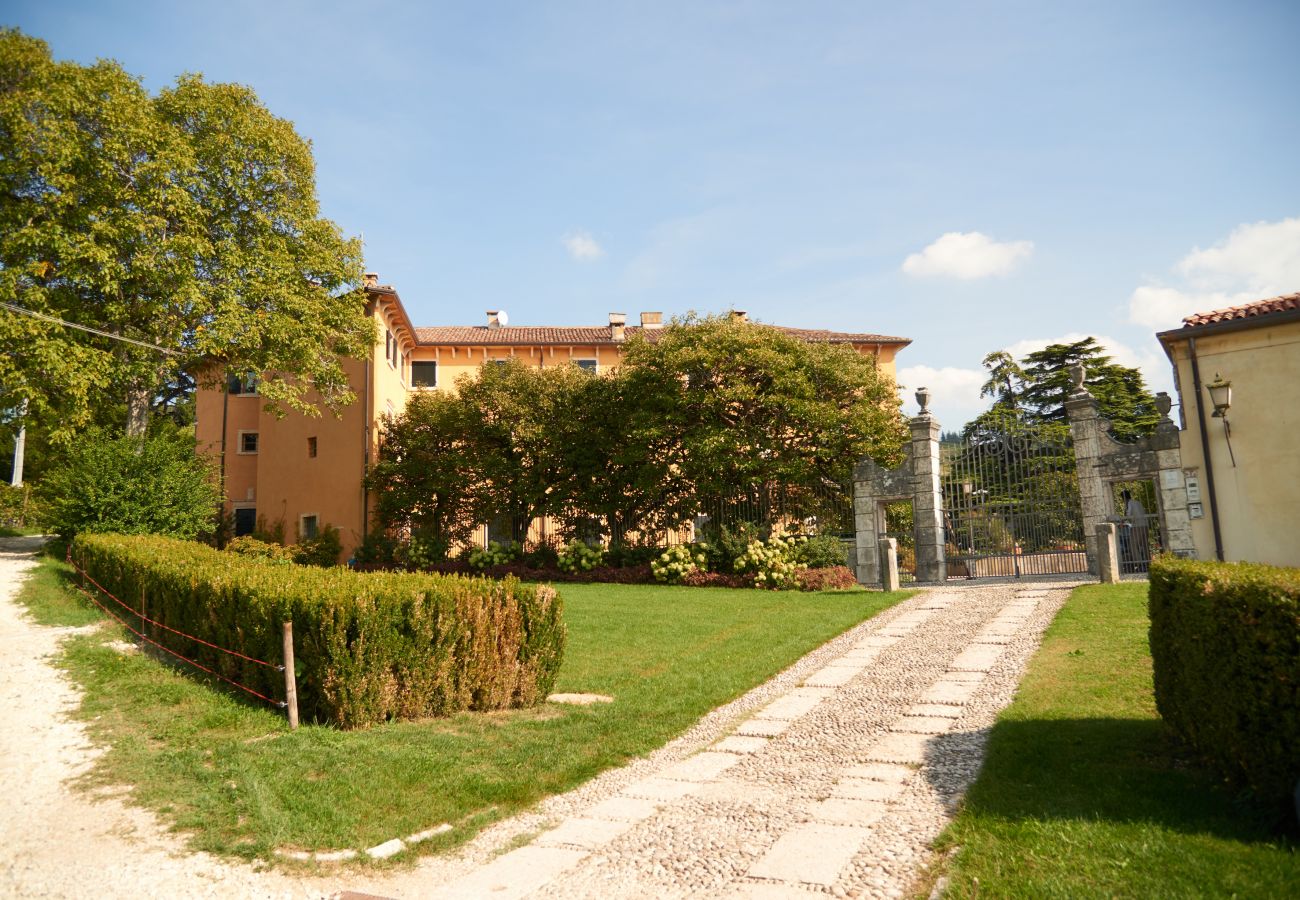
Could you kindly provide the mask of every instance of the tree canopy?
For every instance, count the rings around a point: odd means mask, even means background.
[[[329,406],[353,399],[338,357],[365,355],[373,340],[372,324],[364,314],[359,243],[319,214],[310,146],[288,122],[271,114],[248,88],[185,75],[154,97],[115,62],[103,60],[87,66],[53,60],[45,43],[5,28],[0,38],[0,301],[173,352],[169,354],[7,311],[0,313],[0,405],[15,407],[25,398],[30,419],[47,424],[57,439],[85,426],[102,403],[127,400],[130,431],[143,432],[145,410],[182,372],[216,382],[227,370],[262,373],[260,392],[267,402],[313,413],[312,390]]]
[[[462,524],[433,523],[431,500],[463,491],[458,508],[474,523],[502,514],[510,519],[515,540],[522,540],[531,519],[555,517],[575,535],[595,527],[617,544],[636,533],[646,537],[691,519],[706,500],[773,485],[808,492],[843,490],[854,465],[866,454],[889,466],[899,460],[905,435],[894,386],[873,363],[850,348],[803,341],[774,328],[725,317],[690,317],[671,324],[651,339],[639,335],[630,341],[620,368],[598,376],[574,367],[530,368],[517,361],[486,364],[477,375],[458,381],[458,396],[415,398],[405,413],[386,424],[383,447],[369,484],[379,493],[380,522],[389,529],[417,531],[431,522],[438,531],[434,544],[451,546]]]
[[[1075,342],[1054,344],[1027,354],[1018,364],[1008,352],[1000,351],[988,354],[983,362],[990,375],[981,391],[981,396],[994,396],[993,406],[965,426],[964,433],[967,437],[986,431],[1004,430],[1009,423],[1065,426],[1068,422],[1064,404],[1071,390],[1070,367],[1079,363],[1085,368],[1085,386],[1098,402],[1100,414],[1111,422],[1113,436],[1122,441],[1130,441],[1153,431],[1160,418],[1153,398],[1139,370],[1114,363],[1093,337],[1087,337]]]

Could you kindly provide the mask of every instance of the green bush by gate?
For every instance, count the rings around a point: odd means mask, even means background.
[[[155,536],[81,535],[72,543],[72,559],[109,592],[166,626],[256,659],[279,662],[281,623],[292,620],[296,645],[299,705],[304,715],[346,727],[362,727],[388,720],[445,715],[465,709],[484,710],[533,705],[547,697],[559,670],[565,637],[561,602],[552,588],[505,580],[308,568],[222,553],[201,544]],[[261,693],[278,698],[283,693],[282,676],[273,669],[233,657],[156,626],[142,628],[159,643]]]
[[[1287,797],[1300,778],[1300,570],[1253,564],[1202,562],[1165,557],[1153,562],[1150,572],[1150,635],[1157,709],[1168,724],[1233,781],[1248,786],[1264,797]]]

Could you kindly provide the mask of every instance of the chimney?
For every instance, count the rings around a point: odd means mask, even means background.
[[[378,286],[378,274],[375,272],[366,272],[363,276],[363,286],[367,288],[373,288]]]
[[[663,312],[642,312],[640,315],[640,321],[642,329],[648,330],[661,329],[663,326]]]
[[[508,318],[505,311],[491,310],[486,311],[487,321],[487,327],[490,329],[498,329],[506,325]]]
[[[733,320],[743,322],[748,322],[748,316],[747,311],[743,310],[731,309],[730,314]]]
[[[615,312],[609,313],[609,323],[612,339],[616,342],[621,342],[625,340],[625,329],[627,317],[625,313]]]

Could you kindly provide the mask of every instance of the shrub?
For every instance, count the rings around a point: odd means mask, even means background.
[[[1149,574],[1150,636],[1157,707],[1165,721],[1227,778],[1271,799],[1287,796],[1300,778],[1300,570],[1249,564],[1229,564],[1162,558],[1155,560]]]
[[[655,579],[661,582],[675,584],[682,583],[687,576],[693,572],[706,569],[708,561],[706,553],[706,545],[695,545],[683,544],[668,548],[650,565]]]
[[[266,560],[221,552],[197,543],[166,538],[82,534],[72,543],[72,557],[100,584],[127,603],[146,605],[149,615],[165,625],[254,658],[275,662],[281,658],[281,622],[293,621],[301,714],[344,727],[363,727],[388,720],[447,715],[464,709],[484,710],[533,705],[549,694],[558,673],[565,639],[560,600],[552,588],[505,580],[404,573],[359,573],[343,569],[278,565]],[[273,698],[283,696],[282,674],[158,629],[152,638],[218,672]]]
[[[99,533],[160,534],[191,539],[209,528],[221,496],[210,463],[196,452],[194,437],[178,432],[165,432],[144,438],[128,437],[110,438],[105,432],[89,431],[69,449],[61,463],[44,475],[38,491],[46,505],[48,524],[60,536],[68,538],[84,532]]]
[[[34,494],[30,484],[17,487],[7,484],[0,483],[0,526],[34,527],[42,524],[41,505]]]
[[[504,545],[492,540],[485,548],[476,548],[468,555],[468,562],[471,567],[479,571],[485,570],[491,567],[505,565],[518,559],[520,554],[519,545],[513,542]]]
[[[534,569],[559,568],[559,553],[551,543],[540,543],[531,550],[522,554],[519,561],[524,565]]]
[[[750,543],[745,553],[735,563],[734,567],[737,572],[753,572],[755,587],[777,590],[795,589],[799,587],[799,572],[808,567],[794,559],[799,543],[797,538],[772,537],[766,544],[757,540]]]
[[[569,573],[574,573],[580,571],[590,571],[601,565],[604,555],[601,548],[590,546],[575,539],[565,546],[558,554],[558,566],[560,570]]]
[[[753,542],[760,540],[758,527],[748,522],[740,522],[732,526],[708,527],[707,532],[712,536],[709,541],[700,545],[706,549],[709,570],[716,572],[727,572],[740,571],[735,568],[736,561],[744,556]]]
[[[799,590],[806,591],[843,590],[857,587],[857,582],[852,572],[844,565],[837,566],[801,569],[798,573]]]
[[[244,535],[230,540],[225,549],[230,553],[284,563],[289,563],[293,561],[293,553],[291,549],[280,544],[262,540],[252,535]]]
[[[795,559],[810,569],[821,569],[846,566],[847,552],[844,542],[836,535],[825,535],[814,535],[799,543],[795,551]]]
[[[606,551],[605,560],[608,565],[615,568],[649,566],[662,552],[661,548],[656,546],[638,546],[623,544],[617,544],[612,546]]]
[[[355,549],[352,562],[359,567],[368,567],[373,566],[380,567],[393,565],[397,560],[401,543],[381,529],[377,529],[370,532]]]
[[[293,561],[299,564],[323,567],[331,567],[337,565],[342,548],[339,530],[330,524],[320,527],[316,536],[300,540],[291,550]]]

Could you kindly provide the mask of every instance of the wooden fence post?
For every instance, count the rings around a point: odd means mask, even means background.
[[[293,634],[291,621],[285,621],[283,625],[283,655],[285,682],[285,692],[288,718],[291,729],[296,729],[299,724],[299,717],[296,690],[296,680],[294,668]]]

